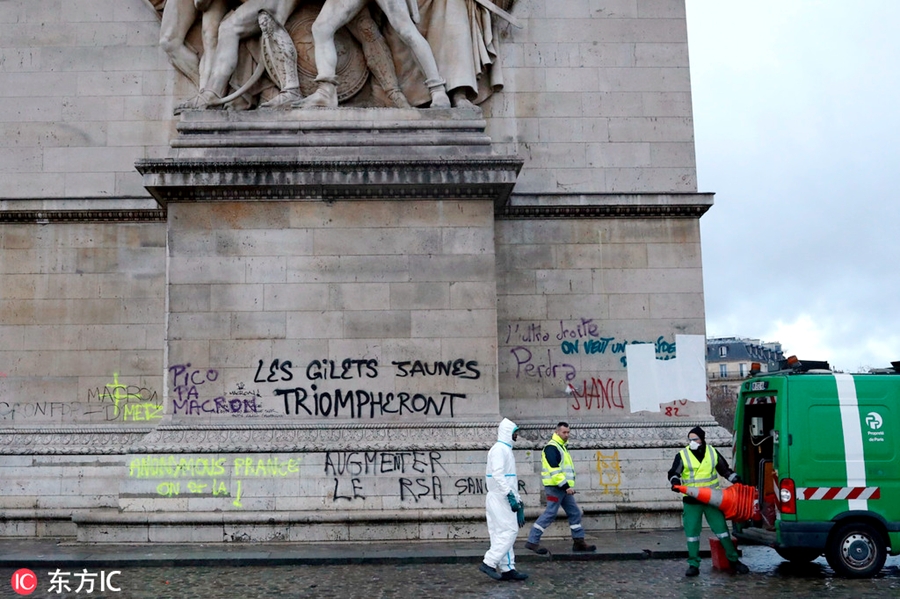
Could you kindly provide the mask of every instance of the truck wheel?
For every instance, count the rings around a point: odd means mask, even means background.
[[[852,578],[865,578],[873,576],[880,571],[886,561],[886,544],[881,534],[870,525],[862,523],[848,523],[838,528],[831,536],[826,551],[826,559],[835,572],[842,576]]]
[[[793,547],[791,548],[775,548],[775,551],[785,560],[795,563],[807,563],[812,561],[819,557],[823,552],[820,550],[811,548]]]

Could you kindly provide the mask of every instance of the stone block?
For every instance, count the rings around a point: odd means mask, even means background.
[[[455,227],[442,229],[442,253],[447,254],[492,254],[494,250],[494,232],[493,227]]]
[[[659,243],[647,245],[648,267],[653,268],[701,268],[701,249],[699,243]]]
[[[284,256],[313,255],[313,234],[311,230],[291,228],[291,229],[259,230],[219,230],[215,232],[215,250],[218,255],[225,256],[272,256],[279,257]]]
[[[174,313],[169,315],[168,330],[168,338],[172,340],[211,339],[227,339],[232,338],[232,322],[231,315],[227,313],[212,313],[196,312],[194,313]]]
[[[662,189],[673,192],[682,193],[696,192],[697,186],[695,168],[610,168],[605,171],[606,179],[606,191],[620,193],[628,191],[636,191],[649,192]]]
[[[609,119],[609,142],[649,143],[658,142],[693,142],[693,122],[691,118],[669,117],[615,117]]]
[[[661,168],[669,167],[696,168],[694,145],[693,143],[686,142],[684,143],[657,143],[650,146],[650,165]]]
[[[287,283],[287,257],[281,257],[253,258],[245,258],[246,264],[246,283]]]
[[[426,335],[411,335],[411,330],[414,328],[411,323],[411,313],[407,311],[361,311],[345,312],[343,318],[343,338],[406,338],[412,336],[428,336]]]
[[[246,282],[247,265],[245,259],[232,257],[188,257],[172,256],[169,260],[169,285],[188,284],[234,284]]]
[[[607,301],[607,296],[587,294],[583,295],[575,294],[549,295],[545,296],[547,306],[545,317],[553,321],[564,320],[579,320],[586,317],[602,320],[610,318]]]
[[[555,270],[536,270],[536,291],[540,294],[550,294],[559,295],[592,293],[592,274],[590,269],[557,269]]]
[[[315,339],[344,338],[344,313],[336,311],[312,311],[310,312],[291,312],[286,314],[286,334],[288,339]]]
[[[287,283],[355,282],[406,282],[410,280],[409,256],[404,255],[396,256],[341,256],[293,257],[287,259]]]
[[[494,255],[438,255],[418,256],[409,256],[409,271],[411,280],[433,282],[445,281],[450,282],[475,281],[494,281],[495,264]]]
[[[209,298],[210,311],[215,312],[225,311],[230,312],[245,312],[262,311],[264,307],[264,285],[237,284],[239,285],[218,285],[202,286],[209,289]],[[195,307],[195,311],[202,310]],[[173,286],[174,289],[182,286]]]
[[[692,115],[692,102],[690,93],[686,92],[642,92],[642,100],[644,108],[644,116],[649,117],[675,117],[690,118]]]
[[[286,338],[286,318],[284,312],[240,312],[231,314],[231,338],[236,339],[269,339]]]
[[[492,309],[478,310],[474,309],[468,310],[437,310],[411,311],[411,337],[472,337],[474,332],[480,332],[485,336],[492,335],[496,325],[496,310]]]
[[[637,67],[688,67],[688,47],[687,43],[637,43],[635,46],[635,63]]]
[[[390,308],[394,310],[437,309],[446,309],[450,307],[450,283],[445,282],[437,283],[424,283],[390,283]]]
[[[450,284],[450,308],[455,310],[464,309],[496,309],[497,305],[496,286],[494,282],[456,282]]]
[[[328,284],[328,305],[331,309],[352,311],[365,310],[387,310],[391,308],[391,286],[387,283],[346,283],[342,284]]]
[[[328,285],[312,284],[266,284],[264,288],[264,297],[263,308],[268,311],[291,311],[324,310],[329,307],[329,289]]]
[[[439,229],[338,229],[333,228],[325,230],[314,230],[315,255],[359,255],[363,256],[413,254],[435,254],[441,252],[441,234]]]
[[[650,296],[650,313],[654,319],[677,318],[689,318],[700,317],[704,315],[704,307],[703,294],[699,289],[697,293],[654,294]]]
[[[615,320],[637,320],[650,318],[651,313],[650,308],[650,294],[617,294],[609,294],[609,318]]]
[[[502,321],[531,320],[542,320],[547,318],[548,296],[544,295],[507,295],[498,297],[498,318]]]
[[[651,166],[651,145],[646,143],[600,143],[586,145],[586,156],[587,166],[597,168],[638,168]]]
[[[205,312],[210,311],[211,301],[211,285],[197,285],[179,284],[179,285],[168,285],[168,304],[170,312]]]

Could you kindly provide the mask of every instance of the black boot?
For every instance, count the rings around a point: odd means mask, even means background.
[[[495,568],[492,568],[486,564],[487,563],[482,562],[479,568],[480,571],[486,574],[490,577],[495,580],[502,580],[501,574],[497,572]]]
[[[573,539],[573,552],[593,552],[597,549],[595,545],[587,545],[584,539],[580,538],[581,539]]]
[[[525,545],[526,548],[536,553],[541,555],[545,555],[549,553],[548,549],[541,547],[539,543],[534,543],[526,542]]]
[[[687,577],[695,577],[699,575],[699,568],[695,566],[691,565],[686,569],[685,575]]]
[[[737,574],[745,574],[749,573],[749,568],[745,565],[739,561],[729,562],[731,569]]]
[[[509,571],[501,573],[501,580],[512,581],[522,581],[528,579],[528,574],[522,573],[517,571],[514,569]]]

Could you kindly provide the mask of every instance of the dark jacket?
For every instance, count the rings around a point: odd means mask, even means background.
[[[668,479],[670,486],[679,485],[683,482],[681,478],[684,470],[684,465],[681,458],[680,450],[676,455],[671,468],[668,472]],[[727,462],[717,450],[711,447],[711,449],[717,453],[717,459],[716,472],[730,482],[735,482],[737,475],[729,466]],[[694,455],[698,460],[702,460],[705,455],[706,447],[706,443],[697,450],[691,450]],[[683,496],[683,503],[696,504],[703,503],[691,497]]]

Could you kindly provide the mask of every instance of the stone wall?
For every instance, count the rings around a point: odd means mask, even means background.
[[[161,417],[164,395],[163,358],[165,331],[165,226],[160,223],[75,223],[71,224],[0,224],[0,374],[0,421],[5,426],[19,426],[115,423],[127,424]]]
[[[291,195],[299,176],[286,167],[248,195],[232,191],[157,205],[134,166],[138,159],[202,159],[204,147],[168,145],[180,134],[233,118],[171,117],[174,106],[195,91],[159,50],[159,16],[142,0],[13,0],[0,3],[0,469],[7,490],[0,497],[0,536],[73,536],[86,541],[358,540],[483,537],[483,461],[501,415],[523,424],[516,454],[530,520],[540,509],[539,450],[556,420],[569,419],[587,530],[678,525],[678,506],[661,478],[689,425],[710,426],[710,440],[724,446],[729,440],[710,418],[707,405],[677,402],[652,413],[631,414],[624,349],[631,343],[654,343],[659,359],[675,356],[675,335],[705,333],[698,219],[712,203],[710,194],[697,195],[684,0],[518,0],[513,11],[525,28],[499,27],[506,88],[482,105],[489,141],[471,127],[481,117],[453,116],[480,160],[499,155],[525,159],[512,194],[485,199],[461,184],[454,192],[441,169],[416,179],[443,181],[440,195],[381,192],[365,170],[334,173],[366,179],[365,191]],[[436,142],[390,150],[440,160],[468,158],[460,144],[436,125],[416,139]],[[382,121],[358,153],[377,160],[392,136]],[[280,149],[283,162],[308,150]],[[374,405],[377,393],[397,403]],[[380,121],[360,110],[358,122]]]
[[[675,334],[705,334],[700,255],[699,222],[687,219],[617,219],[501,220],[497,225],[500,386],[504,411],[521,419],[574,419],[580,421],[631,420],[625,350],[632,343],[653,343],[659,360],[676,358]],[[674,420],[702,415],[706,406],[684,403],[663,408],[658,417]]]

